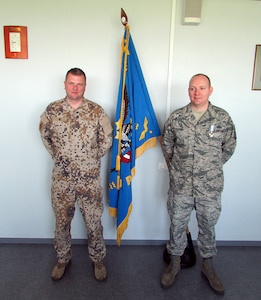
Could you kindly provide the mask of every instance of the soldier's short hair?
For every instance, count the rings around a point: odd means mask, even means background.
[[[71,69],[67,71],[65,78],[65,80],[66,80],[69,74],[75,75],[78,76],[84,76],[85,81],[86,81],[86,77],[85,73],[82,69],[75,67],[76,68],[71,68]]]
[[[210,88],[211,86],[211,81],[209,77],[205,74],[201,73],[199,73],[194,75],[193,75],[190,80],[191,80],[195,77],[199,76],[203,76],[208,80]]]

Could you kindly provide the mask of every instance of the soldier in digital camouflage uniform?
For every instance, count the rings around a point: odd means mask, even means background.
[[[112,140],[112,131],[111,122],[101,106],[91,101],[84,98],[84,94],[86,86],[86,78],[85,74],[81,69],[73,68],[67,72],[64,84],[66,92],[66,98],[50,103],[41,117],[40,124],[40,131],[43,142],[48,151],[51,155],[54,162],[52,178],[52,205],[56,219],[56,224],[54,246],[57,253],[57,263],[54,268],[51,276],[53,280],[58,280],[62,278],[66,269],[70,264],[72,255],[71,248],[71,236],[70,229],[75,210],[75,202],[77,201],[79,207],[87,228],[89,256],[94,265],[94,275],[97,280],[104,280],[107,275],[103,260],[106,254],[106,249],[103,237],[103,228],[101,222],[101,218],[103,211],[103,194],[100,176],[101,158],[111,146]]]
[[[170,287],[180,269],[180,257],[183,253],[186,246],[186,228],[190,219],[191,211],[195,208],[199,228],[198,241],[198,248],[203,260],[201,271],[208,281],[212,289],[219,294],[224,294],[224,287],[221,281],[217,276],[213,268],[212,257],[216,255],[215,226],[221,213],[221,193],[223,189],[223,165],[231,158],[236,146],[236,134],[234,125],[228,113],[224,110],[211,104],[208,99],[213,90],[209,78],[203,74],[197,74],[191,78],[188,90],[190,101],[188,105],[174,111],[169,117],[164,126],[162,146],[164,155],[169,164],[170,185],[167,206],[171,222],[170,231],[170,240],[167,245],[168,252],[171,256],[171,262],[162,275],[161,280],[162,287]]]

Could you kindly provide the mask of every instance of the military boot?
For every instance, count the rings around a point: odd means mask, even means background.
[[[61,279],[64,275],[66,271],[70,266],[71,264],[71,259],[70,261],[66,263],[62,263],[58,262],[57,263],[53,269],[51,275],[52,280],[56,281]]]
[[[171,254],[171,259],[169,264],[167,268],[165,270],[161,277],[161,285],[163,288],[167,288],[171,286],[174,283],[175,279],[176,276],[180,269],[180,260],[181,262],[180,256],[172,255]]]
[[[215,273],[213,266],[213,262],[212,257],[210,258],[204,258],[203,261],[201,269],[202,274],[205,276],[208,281],[210,286],[213,290],[214,292],[218,294],[223,295],[225,290],[223,285],[221,281]]]
[[[97,280],[102,281],[106,279],[107,277],[107,273],[106,268],[103,262],[104,261],[100,261],[98,262],[94,262],[94,275],[96,279]]]

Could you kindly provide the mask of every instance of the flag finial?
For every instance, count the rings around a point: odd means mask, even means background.
[[[123,9],[122,7],[121,10],[121,23],[125,26],[129,25],[128,24],[128,18],[124,10]]]

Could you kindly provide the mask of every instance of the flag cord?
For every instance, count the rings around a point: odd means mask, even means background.
[[[123,76],[122,89],[121,96],[122,94],[121,101],[120,117],[119,124],[119,132],[118,151],[116,166],[116,170],[118,171],[118,176],[120,176],[119,171],[120,173],[120,162],[121,148],[122,128],[122,124],[124,120],[125,106],[124,100],[125,92],[124,94],[125,88],[126,79],[127,63],[128,58],[129,30],[129,26],[127,25],[125,26],[126,34],[126,38],[123,37],[122,46],[122,52],[121,56],[124,56],[124,61],[121,60],[122,64],[123,62]]]

